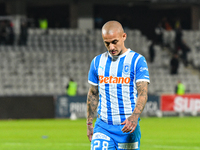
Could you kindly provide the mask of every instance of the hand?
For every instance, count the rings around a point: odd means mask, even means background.
[[[87,128],[87,135],[90,142],[91,142],[93,133],[93,125],[88,125]]]
[[[136,127],[137,127],[138,119],[138,117],[135,117],[131,115],[131,116],[127,118],[124,122],[120,123],[123,125],[125,125],[122,129],[123,133],[129,133],[127,132],[133,133],[134,132]]]

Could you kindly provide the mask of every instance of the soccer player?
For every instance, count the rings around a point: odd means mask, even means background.
[[[91,143],[91,150],[108,150],[133,149],[140,150],[140,141],[141,135],[139,123],[140,117],[146,103],[147,99],[148,83],[150,83],[147,62],[143,56],[125,47],[124,43],[127,37],[120,23],[116,21],[109,21],[102,26],[102,37],[105,45],[108,51],[102,54],[97,56],[92,60],[88,77],[88,81],[91,85],[88,92],[87,103],[87,135]],[[97,118],[94,129],[93,126],[93,119],[97,109]]]

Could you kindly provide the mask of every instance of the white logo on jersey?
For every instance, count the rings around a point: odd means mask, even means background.
[[[101,66],[99,66],[99,69],[103,69],[103,67]]]
[[[140,70],[142,72],[146,70],[147,72],[148,70],[148,68],[146,67],[141,67]]]

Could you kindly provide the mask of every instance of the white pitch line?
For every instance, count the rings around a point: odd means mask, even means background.
[[[173,140],[167,139],[167,142],[173,143],[171,142],[176,143],[185,143],[189,141],[187,140],[181,140],[181,141],[177,139],[171,139]],[[154,139],[145,139],[142,141],[149,142],[153,142],[157,141],[156,142],[160,141],[164,141],[160,139],[152,140]]]
[[[75,143],[66,143],[66,145],[70,145],[83,146],[90,146],[90,143],[86,144],[88,143],[78,143],[78,145]]]
[[[162,145],[151,145],[151,147],[159,148],[170,149],[185,149],[196,150],[200,150],[200,147],[196,147],[195,145],[195,147],[185,146],[176,146]],[[148,147],[149,147],[149,146],[148,145]]]
[[[68,145],[81,146],[90,146],[90,143],[80,143],[77,145],[77,143],[55,143],[57,144],[50,143],[46,143],[43,145]],[[11,142],[9,143],[4,143],[1,145],[12,145],[16,146],[27,145],[40,145],[42,144],[34,143],[17,143],[13,142],[15,143]]]
[[[195,147],[185,146],[177,146],[161,145],[152,145],[150,146],[155,148],[170,149],[185,149],[196,150],[200,150],[200,147],[194,146]],[[75,143],[56,143],[55,145],[68,145],[73,146],[71,145],[76,146],[90,146],[90,143],[79,143],[78,145]],[[16,146],[27,145],[39,145],[41,144],[33,143],[4,143],[4,145],[12,145]],[[45,143],[47,144],[43,144],[46,145],[53,145],[52,143]],[[147,147],[146,145],[145,147]],[[148,146],[149,148],[149,145]]]

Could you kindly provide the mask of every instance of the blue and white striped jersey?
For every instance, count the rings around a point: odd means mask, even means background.
[[[143,81],[150,82],[148,68],[145,58],[141,55],[129,49],[126,52],[116,58],[113,57],[107,52],[97,56],[92,60],[88,76],[88,82],[93,85],[98,86],[99,94],[99,103],[98,107],[97,112],[102,120],[108,124],[117,125],[121,124],[124,120],[130,116],[134,110],[137,99],[137,95],[136,82]]]

